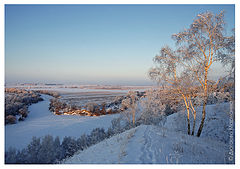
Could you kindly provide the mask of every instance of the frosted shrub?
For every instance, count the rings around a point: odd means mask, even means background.
[[[119,118],[115,118],[110,122],[112,123],[111,126],[112,131],[114,134],[121,133],[122,128],[121,127],[121,119]]]
[[[113,101],[114,104],[121,104],[122,100],[126,97],[122,96],[116,96]]]
[[[62,148],[60,140],[58,136],[57,136],[54,141],[54,155],[56,160],[54,161],[57,162],[63,159],[64,157],[64,149]]]
[[[7,163],[9,164],[13,164],[17,163],[17,152],[15,148],[10,147],[6,153],[5,154],[5,161],[9,162]]]
[[[24,108],[19,109],[19,113],[21,116],[18,120],[20,121],[25,119],[28,115],[29,112],[27,106],[22,107]]]
[[[86,110],[92,112],[93,113],[97,112],[99,108],[98,104],[94,103],[90,103],[92,102],[88,103],[87,102],[86,109]]]
[[[62,147],[65,152],[64,151],[64,155],[65,157],[69,157],[71,156],[78,150],[77,141],[74,139],[70,137],[64,137],[62,144]]]
[[[31,161],[29,161],[28,157],[29,159],[29,152],[28,154],[27,149],[22,149],[22,150],[17,152],[17,157],[16,161],[18,161],[15,163],[20,164],[24,164],[31,163]],[[5,163],[8,163],[8,160],[7,162],[5,158]]]
[[[52,136],[48,135],[44,137],[41,144],[41,149],[39,151],[39,158],[38,162],[40,163],[51,164],[49,163],[54,163],[55,161],[55,156],[54,141]]]
[[[27,152],[28,156],[27,160],[32,163],[39,163],[40,160],[43,160],[41,156],[44,156],[40,153],[40,149],[43,148],[43,149],[45,148],[41,145],[40,138],[33,137],[31,142],[30,143],[27,147]]]
[[[155,125],[159,125],[162,120],[163,120],[165,116],[165,111],[164,113],[165,107],[166,106],[162,103],[162,99],[158,91],[152,89],[146,92],[146,98],[145,98],[141,101],[141,105],[142,109],[140,118],[139,119],[140,122],[144,124],[150,125],[151,124]]]
[[[84,134],[79,138],[77,139],[77,143],[78,149],[82,150],[87,148],[89,146],[88,137]]]
[[[16,122],[16,117],[12,115],[8,115],[5,120],[5,123],[8,124],[8,123],[11,124],[15,124]]]
[[[106,136],[105,132],[103,128],[96,128],[95,130],[94,128],[90,135],[90,140],[91,138],[90,142],[91,140],[91,144],[95,144],[105,139],[106,137]]]

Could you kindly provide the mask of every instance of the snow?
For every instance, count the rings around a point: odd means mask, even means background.
[[[47,85],[43,85],[37,84],[39,85],[7,85],[7,87],[28,89],[31,90],[46,90],[59,92],[61,94],[72,94],[88,92],[94,92],[113,93],[123,93],[125,94],[131,90],[138,91],[144,91],[150,88],[152,88],[152,86],[109,86],[101,85],[103,86],[91,85],[55,85],[51,86]],[[120,89],[115,89],[118,88]]]
[[[227,163],[227,145],[221,142],[200,138],[194,137],[179,133],[173,132],[154,126],[141,125],[135,128],[103,141],[85,150],[80,151],[70,158],[66,159],[63,163],[68,164],[82,164],[80,163],[89,164],[122,164],[120,163],[129,164],[148,164],[157,163],[159,164],[176,163]]]
[[[206,110],[206,117],[204,126],[201,137],[191,136],[187,135],[186,113],[180,112],[168,116],[163,126],[141,125],[105,140],[82,151],[78,151],[75,155],[62,161],[62,163],[71,164],[147,164],[158,164],[179,163],[184,164],[188,163],[205,164],[215,164],[234,163],[234,161],[229,161],[229,154],[230,132],[229,128],[230,122],[230,103],[220,103],[222,104],[207,105]],[[26,120],[13,125],[5,125],[5,150],[11,146],[20,149],[26,147],[29,143],[33,136],[42,137],[48,134],[55,136],[60,136],[60,140],[65,136],[71,136],[76,138],[80,137],[83,133],[89,134],[94,128],[101,127],[107,129],[111,124],[112,119],[119,116],[118,114],[93,117],[85,116],[61,116],[55,115],[48,110],[50,96],[46,95],[42,95],[44,101],[31,105],[29,108],[30,113]],[[199,126],[201,118],[201,106],[197,109],[197,117],[195,135]],[[233,137],[235,137],[235,127],[233,122]]]
[[[111,120],[114,118],[119,116],[118,114],[112,115],[107,115],[94,117],[84,116],[63,116],[55,115],[48,110],[49,104],[49,99],[53,97],[46,95],[41,95],[44,101],[33,104],[28,108],[30,112],[25,120],[16,124],[10,125],[5,125],[5,150],[12,146],[18,149],[25,148],[30,142],[33,136],[42,137],[49,134],[53,136],[59,136],[61,140],[66,136],[71,136],[75,138],[79,137],[83,134],[89,134],[93,129],[98,127],[102,127],[106,130],[111,124]]]
[[[207,105],[207,111],[205,125],[203,129],[201,137],[191,136],[187,135],[186,116],[184,113],[178,112],[167,117],[167,120],[163,127],[150,125],[142,125],[105,140],[82,151],[77,152],[74,156],[64,160],[63,163],[68,164],[116,164],[120,163],[129,164],[151,164],[155,163],[159,164],[178,163],[184,164],[188,163],[195,164],[215,164],[234,163],[234,161],[229,161],[229,128],[228,130],[229,122],[229,109],[230,111],[229,103],[222,103],[215,105]],[[197,130],[201,117],[201,107],[197,109],[198,116],[197,114],[196,130]]]
[[[229,133],[228,126],[229,128],[230,108],[230,104],[228,103],[220,103],[222,104],[217,104],[207,105],[206,110],[206,116],[203,130],[201,136],[202,137],[206,137],[210,139],[216,139],[225,143],[229,143]],[[165,126],[168,129],[176,132],[187,133],[187,120],[186,113],[184,112],[180,112],[170,115],[172,116],[168,116]],[[202,113],[201,111],[201,107],[200,106],[197,110],[195,133],[197,133],[198,128],[200,123]],[[193,119],[192,115],[190,113],[190,119]],[[191,123],[191,127],[193,123],[193,121],[192,120]],[[235,126],[233,126],[234,130]]]

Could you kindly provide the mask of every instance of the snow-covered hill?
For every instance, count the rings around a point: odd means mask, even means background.
[[[227,145],[221,142],[216,141],[202,138],[192,137],[187,135],[174,132],[159,128],[160,127],[142,125],[138,127],[125,132],[121,134],[99,143],[83,151],[64,161],[64,163],[88,163],[92,164],[117,163],[184,163],[227,163]]]
[[[63,163],[69,164],[76,163],[74,164],[85,163],[97,164],[116,163],[158,163],[162,164],[173,163],[215,163],[234,163],[234,161],[229,161],[229,145],[228,141],[229,134],[228,130],[229,120],[229,103],[225,103],[220,105],[208,105],[207,108],[206,124],[201,137],[199,138],[195,136],[190,136],[186,134],[186,126],[184,115],[180,113],[172,115],[168,117],[164,127],[148,125],[142,125],[103,141],[83,151],[80,151],[70,158],[64,160]],[[200,116],[199,114],[197,124],[199,124]]]

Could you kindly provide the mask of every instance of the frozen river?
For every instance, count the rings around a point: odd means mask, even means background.
[[[111,121],[114,117],[118,117],[118,114],[112,115],[108,115],[95,117],[83,116],[59,116],[54,114],[48,110],[50,99],[53,97],[46,95],[41,95],[44,101],[33,104],[29,107],[29,112],[28,116],[25,120],[12,125],[5,125],[5,150],[11,146],[19,149],[26,147],[30,142],[33,136],[41,137],[46,135],[59,136],[61,140],[65,136],[71,136],[77,138],[81,136],[82,134],[86,133],[86,134],[90,133],[93,129],[98,127],[102,127],[106,129],[111,125]]]

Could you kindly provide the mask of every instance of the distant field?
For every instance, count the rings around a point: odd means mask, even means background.
[[[109,92],[105,91],[107,92],[87,92],[71,93],[67,93],[61,94],[61,98],[59,99],[61,100],[68,103],[74,104],[78,106],[82,106],[85,105],[90,102],[98,104],[100,104],[104,102],[108,103],[112,102],[115,98],[117,96],[121,96],[126,95],[126,93],[114,92]]]
[[[58,92],[61,96],[60,100],[65,101],[63,102],[74,104],[78,106],[83,106],[90,102],[100,104],[104,102],[109,103],[113,101],[116,96],[123,96],[127,94],[127,92],[131,90],[136,91],[144,91],[152,87],[153,86],[113,86],[93,85],[42,85],[32,85],[26,84],[28,85],[21,85],[9,86],[19,88],[30,90],[45,90],[54,91]]]

